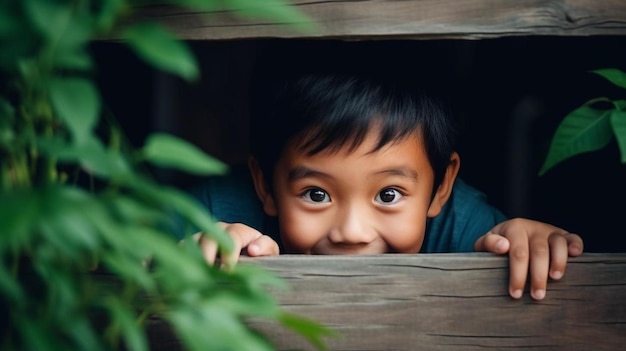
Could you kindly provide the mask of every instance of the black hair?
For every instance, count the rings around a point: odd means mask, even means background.
[[[417,87],[416,81],[406,81],[397,77],[382,77],[377,75],[325,72],[289,76],[275,87],[267,86],[262,103],[253,104],[251,139],[251,153],[257,159],[270,187],[275,165],[287,143],[299,137],[297,146],[310,155],[325,151],[336,151],[346,146],[357,148],[373,125],[381,127],[378,145],[373,152],[390,143],[415,135],[421,136],[430,163],[434,172],[434,192],[442,180],[454,149],[454,124],[449,112],[442,100]]]

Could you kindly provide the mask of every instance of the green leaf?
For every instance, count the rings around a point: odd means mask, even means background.
[[[37,30],[49,40],[53,40],[61,35],[67,28],[72,18],[73,13],[72,8],[62,1],[36,0],[23,0],[28,18]]]
[[[104,209],[91,194],[77,187],[64,185],[62,186],[53,186],[39,190],[42,209],[39,215],[38,222],[40,227],[46,227],[42,231],[43,237],[59,251],[65,251],[68,258],[73,254],[80,254],[76,259],[77,263],[84,259],[82,255],[85,251],[95,252],[101,245],[101,240],[93,224],[92,218],[100,215]]]
[[[285,283],[283,279],[279,277],[272,272],[255,265],[242,263],[238,263],[233,269],[233,273],[241,275],[245,277],[245,281],[248,286],[248,289],[253,290],[260,290],[269,287],[276,289],[285,290],[289,289],[289,286]]]
[[[0,295],[4,301],[5,301],[10,305],[17,307],[23,307],[26,300],[26,296],[21,286],[8,271],[3,262],[0,265]],[[6,253],[2,252],[2,257],[8,256]]]
[[[154,291],[155,287],[154,282],[147,270],[140,259],[134,257],[130,257],[122,252],[115,253],[111,252],[103,256],[102,263],[112,272],[116,273],[116,275],[125,279],[126,280],[134,282],[139,285],[147,291]]]
[[[215,10],[219,8],[219,3],[225,1],[215,0],[176,0],[181,5],[193,9],[206,12],[210,12]]]
[[[125,0],[108,0],[101,3],[101,7],[97,14],[96,20],[98,28],[101,31],[106,32],[112,29],[118,17],[122,15],[125,9],[127,4]]]
[[[82,145],[70,144],[59,138],[41,138],[37,139],[37,144],[41,151],[51,157],[57,158],[60,162],[78,163],[89,173],[104,179],[115,177],[118,178],[127,178],[132,177],[131,169],[125,158],[119,151],[111,150],[107,150],[103,143],[92,134],[83,141]]]
[[[123,177],[132,177],[131,169],[125,158],[123,156],[119,151],[111,150],[107,150],[100,140],[94,137],[90,137],[78,151],[79,160],[82,167],[92,174],[93,174],[102,178]]]
[[[0,235],[0,246],[11,249],[16,251],[24,245],[26,245],[34,239],[33,227],[36,224],[41,212],[41,206],[36,189],[21,189],[21,190],[9,192],[0,192],[0,223],[2,223],[2,235]]]
[[[77,350],[91,350],[98,351],[100,350],[105,351],[100,345],[101,341],[97,329],[92,326],[89,322],[87,314],[80,314],[75,312],[70,315],[72,317],[63,316],[59,316],[58,321],[64,321],[66,332],[72,339],[75,345],[73,348]]]
[[[209,282],[207,272],[208,266],[202,257],[185,256],[182,249],[173,238],[148,227],[134,226],[129,227],[128,234],[133,236],[132,240],[137,246],[147,248],[152,256],[151,259],[156,263],[158,272],[166,272],[162,277],[167,277],[175,283],[169,288],[180,289],[184,286],[196,288],[198,284]]]
[[[141,23],[128,28],[122,35],[123,39],[127,40],[127,43],[136,53],[140,57],[157,68],[169,73],[177,75],[189,81],[193,81],[199,77],[199,72],[197,63],[195,57],[192,52],[185,43],[163,27],[153,23]]]
[[[55,58],[55,62],[58,67],[65,69],[80,71],[85,71],[90,70],[93,66],[93,62],[91,57],[89,53],[85,52],[82,48],[78,49],[68,50],[61,51],[56,53]]]
[[[248,329],[239,316],[208,299],[190,304],[183,304],[167,312],[166,317],[186,346],[192,351],[203,351],[209,345],[216,350],[271,351],[272,347],[264,338]]]
[[[283,0],[266,0],[262,1],[254,0],[230,0],[228,7],[236,12],[234,13],[241,17],[255,18],[259,17],[269,19],[276,22],[290,25],[294,28],[305,32],[309,32],[317,28],[317,24],[308,16],[290,3]]]
[[[180,170],[199,175],[223,174],[227,170],[227,166],[223,163],[205,153],[195,146],[181,139],[171,135],[158,133],[150,135],[143,149],[143,154],[146,160],[158,166],[175,168]]]
[[[212,297],[212,303],[217,305],[239,315],[258,316],[262,316],[268,318],[277,318],[281,312],[280,308],[273,296],[263,291],[256,291],[252,293],[242,294],[241,291],[227,291],[225,288],[222,292],[218,291]]]
[[[0,123],[3,124],[8,123],[8,122],[13,120],[15,116],[15,109],[11,103],[7,99],[2,96],[0,96]]]
[[[83,253],[87,250],[94,250],[98,247],[99,243],[98,237],[95,232],[93,226],[88,217],[92,210],[88,207],[82,209],[65,203],[59,198],[54,203],[57,207],[44,212],[38,220],[38,227],[41,231],[42,241],[51,247],[63,254],[66,259],[80,263],[84,258]],[[51,199],[41,199],[48,202]]]
[[[174,211],[173,215],[181,216],[185,219],[192,223],[200,230],[217,242],[219,249],[226,253],[230,253],[234,248],[234,244],[229,234],[217,224],[216,220],[211,215],[197,200],[190,195],[179,190],[170,187],[158,186],[145,179],[136,178],[129,181],[127,185],[145,197],[158,202]]]
[[[72,14],[72,18],[56,42],[53,48],[56,52],[70,51],[84,49],[89,41],[93,36],[94,28],[93,30],[94,23],[93,19],[89,13],[83,10],[77,11]]]
[[[539,175],[545,174],[548,170],[564,160],[581,153],[597,150],[605,146],[609,143],[612,136],[609,118],[611,114],[611,110],[606,111],[595,109],[585,104],[571,112],[562,120],[553,137],[547,157],[543,165],[540,170]]]
[[[79,280],[77,279],[77,271],[74,265],[62,260],[61,255],[53,249],[42,245],[35,249],[32,255],[32,261],[34,269],[38,275],[42,278],[43,284],[37,287],[46,291],[45,297],[47,300],[48,312],[53,319],[62,319],[67,316],[74,316],[80,301],[81,287]]]
[[[24,6],[21,2],[13,1],[0,1],[0,67],[2,71],[12,71],[17,69],[18,62],[25,57],[37,54],[41,43],[41,39],[40,35],[35,28],[31,25],[25,13]]]
[[[613,110],[610,117],[611,125],[619,147],[621,156],[621,162],[626,164],[626,111],[620,110]]]
[[[610,81],[612,83],[622,88],[626,88],[626,73],[618,69],[599,69],[591,71],[591,72],[599,75]]]
[[[310,32],[317,29],[317,25],[310,17],[288,1],[282,0],[265,0],[261,1],[255,0],[240,0],[218,1],[194,0],[180,0],[180,4],[199,11],[207,13],[227,11],[237,17],[257,20],[260,18],[270,20],[277,23],[286,24],[297,30],[304,32]]]
[[[319,350],[327,350],[327,347],[325,343],[322,339],[324,337],[338,337],[340,334],[324,325],[309,319],[285,312],[281,316],[279,320],[286,327],[296,332],[304,337]]]
[[[59,342],[53,338],[51,334],[52,332],[50,326],[44,326],[44,321],[27,315],[26,313],[19,315],[18,314],[16,323],[17,327],[15,328],[19,333],[20,341],[16,344],[22,346],[24,350],[53,351],[57,351],[62,346],[67,344],[65,343]]]
[[[51,100],[54,107],[59,116],[67,125],[71,132],[75,142],[80,145],[88,140],[95,125],[96,125],[101,107],[100,97],[97,89],[91,81],[79,78],[56,78],[50,81],[49,88]]]
[[[132,351],[139,351],[148,350],[148,345],[146,336],[139,324],[132,308],[119,299],[111,297],[106,302],[106,306],[109,307],[113,321],[118,323],[125,340],[125,349]]]
[[[130,197],[117,194],[110,200],[112,200],[111,204],[115,210],[115,214],[121,219],[130,223],[142,223],[155,224],[164,222],[163,213],[159,210],[139,201],[140,200]]]
[[[21,27],[19,22],[23,22],[22,13],[20,6],[14,1],[2,1],[0,4],[0,38],[4,39],[12,34],[18,32],[16,31]]]
[[[14,132],[13,125],[15,118],[15,110],[8,100],[0,96],[0,148],[10,148],[15,138],[15,134]]]

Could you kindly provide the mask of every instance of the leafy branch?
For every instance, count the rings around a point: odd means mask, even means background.
[[[614,100],[604,97],[598,97],[588,101],[565,116],[555,132],[546,158],[538,174],[542,175],[559,163],[578,154],[595,151],[605,147],[615,137],[619,146],[622,163],[626,163],[626,99]],[[591,72],[601,76],[618,87],[626,89],[626,74],[617,68],[595,70]]]
[[[121,144],[121,130],[101,118],[104,103],[93,77],[95,66],[87,45],[93,40],[117,30],[128,45],[148,64],[191,81],[200,78],[195,58],[185,43],[156,23],[140,23],[119,27],[121,20],[132,14],[135,3],[123,0],[9,0],[0,2],[0,217],[2,228],[0,242],[0,348],[15,350],[149,350],[148,321],[153,315],[167,323],[187,350],[272,350],[270,342],[247,327],[245,318],[258,317],[274,320],[299,333],[317,347],[324,348],[322,337],[331,334],[327,328],[282,310],[267,288],[286,287],[282,281],[258,267],[239,265],[228,272],[207,264],[193,240],[177,243],[171,231],[184,227],[188,238],[193,227],[214,239],[223,253],[233,250],[233,243],[202,206],[184,192],[155,182],[144,170],[147,163],[202,175],[222,174],[228,167],[185,141],[167,134],[153,134],[138,151]],[[225,6],[243,14],[264,14],[289,23],[306,18],[282,1],[274,0],[266,7],[257,2],[238,0],[221,1],[173,0],[168,3],[204,10]],[[71,180],[72,173],[89,177],[88,187]]]

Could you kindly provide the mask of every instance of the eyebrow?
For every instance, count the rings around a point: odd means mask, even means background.
[[[326,173],[322,172],[302,166],[298,166],[288,172],[288,181],[295,181],[303,179],[310,177],[321,176],[328,176]],[[385,169],[377,172],[374,174],[385,174],[404,177],[408,178],[413,181],[418,181],[418,173],[414,170],[407,167],[400,167],[396,168]]]
[[[386,169],[376,172],[376,174],[386,174],[404,177],[408,178],[413,181],[417,181],[418,179],[418,173],[414,170],[410,168],[406,167],[396,167],[398,168],[394,168]]]
[[[301,166],[299,166],[289,171],[288,176],[288,180],[291,182],[299,180],[310,177],[319,176],[327,176],[327,174],[316,170]]]

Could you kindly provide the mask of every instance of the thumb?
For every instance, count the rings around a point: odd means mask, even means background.
[[[477,239],[474,245],[474,251],[479,252],[489,252],[499,254],[503,254],[507,253],[510,247],[510,243],[509,240],[502,236],[494,233],[490,231],[486,234],[482,236]]]
[[[279,255],[279,247],[276,241],[275,241],[270,237],[266,235],[263,235],[250,242],[246,249],[246,254],[251,257],[262,256],[270,256]]]

